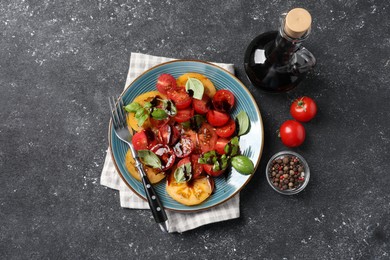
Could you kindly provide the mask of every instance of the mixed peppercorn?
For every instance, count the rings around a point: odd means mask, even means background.
[[[305,169],[302,163],[297,156],[284,156],[283,157],[275,158],[271,163],[269,171],[269,177],[272,184],[275,187],[281,190],[294,190],[300,187],[304,183],[305,179]]]

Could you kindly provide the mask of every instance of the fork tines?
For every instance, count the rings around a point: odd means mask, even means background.
[[[122,97],[119,98],[117,102],[115,102],[115,98],[113,97],[109,97],[109,102],[111,113],[111,117],[115,128],[122,128],[127,126],[126,114],[124,110],[124,103]]]

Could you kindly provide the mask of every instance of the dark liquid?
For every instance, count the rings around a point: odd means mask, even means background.
[[[260,35],[255,38],[246,49],[244,60],[244,65],[246,73],[249,79],[254,86],[260,88],[265,91],[277,93],[280,92],[285,92],[292,89],[297,86],[299,82],[303,79],[306,73],[301,73],[297,71],[293,71],[287,72],[283,67],[288,64],[291,58],[298,46],[281,37],[276,31],[272,31]],[[295,65],[298,67],[304,64],[305,61],[296,55]]]

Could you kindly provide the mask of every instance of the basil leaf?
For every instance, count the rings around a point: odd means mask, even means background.
[[[200,100],[201,100],[204,92],[204,88],[203,83],[199,80],[195,78],[188,78],[188,79],[186,83],[186,90],[188,93],[190,89],[191,90],[193,91],[193,98]]]
[[[149,116],[148,114],[144,114],[142,115],[137,118],[137,122],[139,127],[143,127],[142,126],[144,123],[149,117]]]
[[[151,167],[161,169],[162,167],[162,165],[159,157],[155,154],[149,150],[139,150],[138,153],[138,155],[143,163]]]
[[[239,140],[237,136],[235,138],[234,136],[224,148],[225,153],[229,156],[232,157],[238,154],[239,154]]]
[[[177,183],[183,183],[189,181],[192,177],[192,170],[191,163],[186,163],[177,168],[174,173],[174,177]]]
[[[239,129],[238,134],[238,136],[244,135],[248,131],[250,126],[250,122],[248,116],[246,112],[242,110],[242,111],[239,112],[236,118],[238,122]]]
[[[217,155],[215,151],[213,150],[211,151],[209,151],[201,155],[198,161],[201,164],[214,164],[217,160]]]
[[[147,102],[144,104],[144,108],[147,109],[152,107],[153,106],[151,102]]]
[[[247,157],[243,155],[239,155],[232,158],[231,163],[234,168],[240,173],[244,175],[248,175],[253,173],[254,171],[254,165],[252,161]]]
[[[170,116],[175,116],[177,113],[177,109],[173,102],[169,100],[162,100],[163,104],[163,107],[166,113]]]
[[[189,129],[191,124],[190,123],[189,121],[184,121],[186,122],[182,122],[181,124],[185,130],[188,130]]]
[[[152,113],[151,114],[153,118],[158,120],[162,120],[168,117],[168,115],[165,111],[165,110],[158,108],[154,108]]]
[[[138,111],[138,110],[142,108],[142,107],[139,103],[135,102],[133,102],[130,104],[125,106],[125,110],[128,112],[132,112],[134,113]]]
[[[145,109],[141,108],[137,110],[135,114],[135,118],[138,119],[139,118],[146,113]]]

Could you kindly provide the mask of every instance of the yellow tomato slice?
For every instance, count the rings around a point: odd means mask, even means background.
[[[185,86],[186,82],[187,82],[188,78],[195,78],[199,80],[203,83],[204,87],[204,93],[210,97],[211,98],[215,95],[216,91],[216,89],[213,83],[205,76],[203,74],[191,72],[192,73],[186,73],[178,77],[176,81],[178,86]]]
[[[209,177],[202,177],[198,179],[192,180],[190,184],[186,183],[177,183],[173,175],[173,170],[167,182],[166,190],[170,197],[176,201],[187,206],[191,206],[200,204],[208,198],[209,198],[213,190],[213,186],[210,181]]]
[[[167,99],[167,97],[163,94],[157,91],[151,91],[142,94],[136,97],[133,101],[138,103],[142,106],[147,102],[151,101],[154,97],[158,96],[162,98],[163,99]],[[142,127],[139,127],[138,124],[137,120],[135,118],[134,113],[129,113],[127,119],[128,124],[131,128],[137,132],[141,130],[142,129],[148,128],[150,125],[150,124],[149,120],[146,120]]]
[[[126,154],[125,160],[125,164],[127,169],[133,177],[139,181],[141,181],[141,179],[138,171],[135,166],[135,162],[130,150],[128,150]],[[152,184],[154,184],[159,182],[165,178],[165,174],[159,172],[155,169],[144,165],[144,169],[146,173],[147,176]]]

